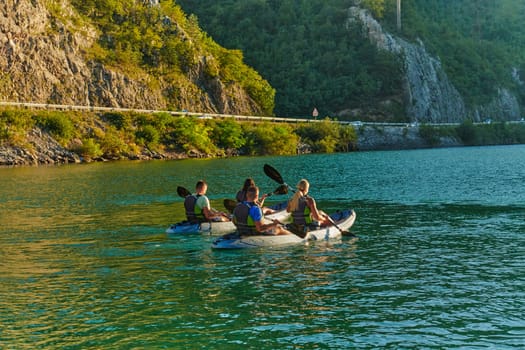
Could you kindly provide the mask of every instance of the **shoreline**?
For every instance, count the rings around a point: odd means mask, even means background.
[[[473,126],[472,124],[455,128],[448,126],[434,126],[411,124],[407,124],[403,126],[386,126],[368,125],[354,126],[356,139],[346,152],[423,149],[457,147],[525,144],[525,125],[511,126],[502,123],[498,124]],[[165,149],[153,150],[145,146],[127,145],[134,148],[134,153],[123,153],[113,156],[101,156],[89,158],[82,157],[75,149],[81,149],[82,141],[75,139],[66,147],[62,145],[48,132],[36,125],[24,135],[23,141],[18,141],[18,145],[14,146],[7,142],[0,144],[0,167],[13,167],[57,165],[126,160],[176,160],[205,158],[210,159],[216,159],[245,155],[235,150],[214,156],[209,154],[201,153],[196,150],[184,153]],[[317,153],[312,151],[308,144],[300,142],[297,147],[297,154]],[[506,131],[503,135],[515,137],[498,138],[493,136],[494,130],[499,131]],[[250,154],[256,156],[260,154]]]
[[[205,158],[216,159],[222,157],[204,157],[198,154],[188,155],[184,153],[152,151],[145,147],[137,154],[112,158],[102,157],[91,159],[86,159],[63,146],[48,133],[38,128],[34,128],[27,135],[27,142],[26,147],[0,145],[0,167],[15,167],[59,165],[128,160],[175,160]],[[438,143],[429,145],[427,140],[423,139],[419,132],[419,127],[415,126],[397,127],[389,126],[387,127],[360,127],[357,131],[358,138],[355,150],[349,152],[392,150],[399,150],[454,147],[466,146],[452,137],[441,137]],[[306,151],[297,154],[306,154],[311,152]]]

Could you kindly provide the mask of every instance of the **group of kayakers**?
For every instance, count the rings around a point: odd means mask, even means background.
[[[297,189],[287,205],[287,212],[291,213],[292,223],[286,227],[277,220],[267,223],[263,222],[264,216],[273,213],[273,209],[263,206],[268,194],[264,194],[260,197],[259,189],[252,178],[247,178],[236,196],[237,204],[233,210],[232,216],[212,208],[206,194],[208,186],[204,180],[199,180],[196,185],[195,194],[186,196],[184,203],[187,219],[191,223],[228,221],[232,220],[241,236],[263,234],[273,235],[296,234],[300,235],[305,234],[307,230],[313,226],[317,227],[330,225],[330,221],[325,213],[317,208],[314,198],[308,196],[309,182],[305,179],[300,180],[297,185]]]

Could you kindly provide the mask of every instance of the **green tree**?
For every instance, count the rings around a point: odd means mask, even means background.
[[[379,19],[383,17],[385,5],[385,1],[383,0],[363,0],[361,5],[367,8],[373,13],[374,17],[379,18]]]
[[[160,138],[159,132],[157,130],[154,126],[150,125],[144,125],[144,126],[137,130],[135,134],[137,141],[141,144],[146,145],[151,148],[153,148],[157,146],[159,142]]]
[[[205,125],[193,117],[179,117],[173,124],[173,130],[171,133],[171,137],[172,141],[177,148],[189,154],[196,152],[205,154],[206,155],[213,155],[217,151],[216,147],[209,138],[209,133],[212,129]]]
[[[464,144],[469,145],[475,145],[477,141],[477,136],[476,129],[472,121],[469,120],[465,120],[457,129],[457,131],[458,135]]]
[[[231,119],[226,119],[213,123],[211,127],[212,129],[211,133],[211,137],[215,145],[226,150],[239,149],[245,145],[246,141],[241,125],[237,122]]]
[[[58,112],[45,112],[35,116],[37,124],[41,127],[60,140],[64,142],[68,140],[74,136],[75,128],[73,122],[67,116],[62,113]]]
[[[297,153],[298,137],[293,132],[291,127],[287,125],[279,125],[267,123],[262,123],[254,126],[247,124],[243,124],[247,141],[244,148],[244,153],[251,155],[289,155]]]

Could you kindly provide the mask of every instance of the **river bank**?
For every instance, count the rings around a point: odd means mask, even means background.
[[[327,118],[316,122],[301,122],[239,121],[229,118],[180,117],[165,113],[150,114],[131,112],[126,113],[110,112],[100,114],[89,112],[34,111],[17,109],[2,111],[0,115],[0,166],[31,166],[124,160],[135,160],[205,158],[220,158],[243,155],[253,156],[266,155],[288,155],[314,153],[326,154],[339,152],[412,149],[489,145],[525,144],[525,123],[497,123],[475,124],[467,120],[461,124],[425,124],[411,123],[391,125],[382,123],[338,122]]]
[[[64,147],[49,133],[35,126],[27,134],[23,146],[0,145],[0,166],[27,166],[54,165],[100,161],[133,160],[146,160],[161,159],[170,160],[177,159],[198,158],[203,156],[197,153],[191,154],[167,151],[155,151],[144,147],[137,153],[115,157],[100,157],[87,159],[76,152]],[[362,126],[356,129],[357,141],[354,151],[392,150],[401,149],[415,149],[435,147],[449,147],[464,146],[460,139],[449,136],[440,136],[432,143],[426,138],[421,135],[419,125],[408,125],[404,127],[392,126]],[[311,153],[311,149],[304,144],[298,153]]]
[[[39,128],[33,128],[27,135],[26,141],[23,146],[0,145],[0,166],[27,166],[56,165],[76,163],[96,162],[124,160],[182,159],[191,157],[184,154],[175,152],[165,152],[161,153],[143,148],[140,153],[127,156],[120,155],[117,157],[108,157],[86,158],[75,152],[65,148],[54,138],[47,132]]]

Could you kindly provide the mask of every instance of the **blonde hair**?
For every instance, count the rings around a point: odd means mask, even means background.
[[[292,212],[298,209],[299,205],[299,199],[303,196],[307,194],[309,187],[309,182],[305,179],[301,179],[303,180],[300,180],[296,187],[297,187],[298,190],[294,195],[290,201],[289,207]]]

